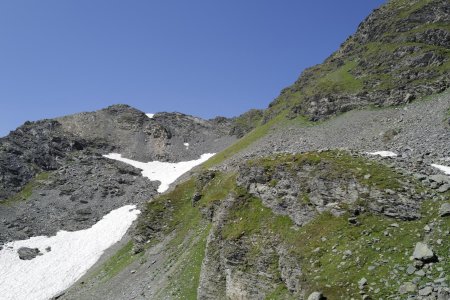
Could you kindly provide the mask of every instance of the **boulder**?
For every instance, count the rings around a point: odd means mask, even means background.
[[[442,217],[450,216],[450,203],[445,203],[441,205],[439,211],[439,215]]]
[[[413,254],[414,259],[422,261],[430,261],[434,259],[435,258],[435,254],[433,252],[426,243],[418,242],[415,247]]]
[[[42,254],[39,250],[38,248],[32,248],[22,247],[17,250],[19,257],[22,260],[31,260],[35,258],[37,256]]]
[[[431,181],[440,184],[446,184],[450,183],[450,177],[445,175],[432,175],[427,178]]]
[[[307,300],[321,300],[326,299],[322,296],[324,295],[320,292],[316,292],[318,291],[312,293],[308,296]]]
[[[398,291],[399,291],[400,294],[406,294],[416,292],[417,288],[417,286],[411,282],[405,282],[400,286]]]

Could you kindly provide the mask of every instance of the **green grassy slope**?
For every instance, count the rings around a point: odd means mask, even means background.
[[[391,0],[372,14],[361,24],[356,33],[347,39],[338,50],[322,63],[305,70],[295,83],[281,92],[280,96],[271,103],[265,117],[266,121],[286,109],[290,110],[288,116],[306,115],[315,120],[363,105],[373,104],[378,105],[388,105],[397,104],[443,90],[450,85],[450,54],[448,40],[450,33],[448,2],[441,0],[417,0],[413,1]]]

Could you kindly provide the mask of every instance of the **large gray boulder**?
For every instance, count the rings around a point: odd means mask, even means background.
[[[35,258],[37,256],[42,254],[38,248],[32,248],[23,247],[19,248],[17,252],[18,252],[19,258],[22,260],[31,260]]]
[[[418,242],[415,247],[413,254],[414,259],[420,260],[423,261],[429,261],[434,259],[435,257],[435,255],[431,248],[426,244],[421,242]]]
[[[311,293],[307,299],[308,300],[323,300],[324,298],[322,293],[320,292],[315,292]]]
[[[450,216],[450,203],[445,203],[441,205],[439,210],[439,214],[441,217]]]

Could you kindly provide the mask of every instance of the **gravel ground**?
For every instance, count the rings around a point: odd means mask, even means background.
[[[233,168],[239,165],[242,160],[257,157],[264,156],[279,152],[298,153],[323,149],[345,149],[361,153],[386,150],[399,154],[399,158],[391,160],[413,171],[424,168],[424,172],[436,172],[438,171],[428,166],[432,163],[442,163],[450,158],[450,128],[448,120],[448,112],[450,108],[450,90],[443,93],[426,99],[422,101],[418,101],[399,107],[384,109],[371,109],[351,111],[327,121],[310,126],[292,124],[275,128],[267,135],[243,151],[221,164],[218,168],[225,169]]]

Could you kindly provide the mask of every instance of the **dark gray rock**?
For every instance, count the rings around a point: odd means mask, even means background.
[[[30,260],[34,259],[37,256],[42,254],[39,250],[38,248],[34,248],[20,247],[17,252],[21,260]]]

